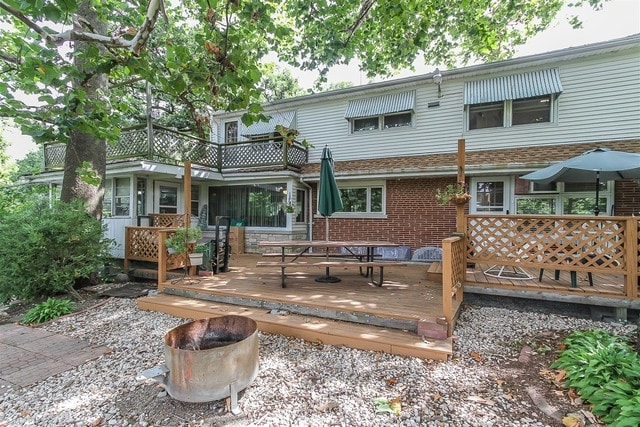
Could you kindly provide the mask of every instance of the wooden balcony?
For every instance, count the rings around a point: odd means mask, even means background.
[[[107,159],[109,163],[140,160],[147,160],[165,164],[180,165],[189,160],[193,165],[211,168],[219,172],[231,169],[269,167],[298,170],[307,162],[308,153],[306,148],[296,143],[289,145],[280,138],[264,139],[224,144],[215,143],[157,125],[153,125],[151,132],[147,127],[136,127],[123,131],[117,144],[107,144]],[[44,147],[44,165],[46,171],[63,169],[66,149],[66,144],[51,144]]]

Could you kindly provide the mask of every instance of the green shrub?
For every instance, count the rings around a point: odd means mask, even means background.
[[[83,205],[80,201],[71,203],[57,202],[51,209],[44,203],[29,204],[10,214],[0,220],[0,301],[5,301],[12,297],[23,299],[30,299],[67,292],[79,298],[73,287],[76,279],[89,277],[91,273],[98,271],[107,260],[111,241],[104,238],[102,223],[87,214]]]
[[[73,312],[74,306],[73,301],[66,299],[62,300],[51,298],[49,298],[45,301],[38,304],[29,310],[25,315],[22,320],[23,323],[40,323],[48,321]]]
[[[640,358],[630,345],[622,338],[600,330],[574,332],[565,341],[567,348],[551,367],[566,370],[566,385],[576,389],[584,400],[589,402],[593,405],[592,412],[609,425],[616,427],[635,426],[640,425],[640,369]]]

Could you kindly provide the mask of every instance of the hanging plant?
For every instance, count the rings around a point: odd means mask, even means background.
[[[463,205],[469,202],[471,198],[471,195],[468,191],[468,187],[464,181],[461,181],[455,184],[449,184],[443,189],[438,188],[435,195],[438,205],[443,206],[449,203],[453,203],[459,205]]]

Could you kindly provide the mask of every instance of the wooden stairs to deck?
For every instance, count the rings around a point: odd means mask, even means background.
[[[248,316],[257,322],[259,331],[303,339],[311,342],[374,351],[380,351],[400,355],[435,360],[447,360],[452,354],[453,345],[452,338],[440,340],[422,338],[415,333],[394,329],[295,314],[281,314],[276,310],[269,310],[262,308],[228,304],[181,296],[161,293],[138,299],[138,305],[140,309],[162,312],[180,317],[195,319],[234,314]]]

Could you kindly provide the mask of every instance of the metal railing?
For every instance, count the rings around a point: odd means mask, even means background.
[[[117,162],[139,160],[148,160],[166,164],[181,164],[190,160],[192,164],[211,168],[219,171],[230,169],[276,166],[297,169],[301,168],[308,161],[308,153],[306,148],[297,143],[289,144],[285,143],[282,138],[256,139],[250,141],[222,144],[212,142],[154,124],[150,142],[148,128],[139,126],[123,131],[117,144],[107,144],[107,162]],[[63,169],[66,149],[66,144],[49,144],[44,146],[44,166],[46,171]]]

